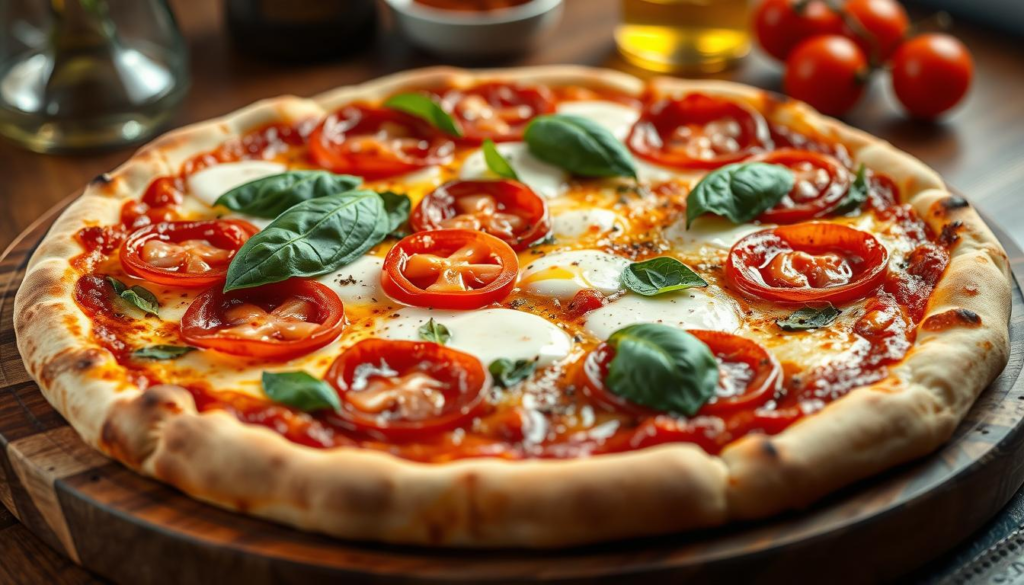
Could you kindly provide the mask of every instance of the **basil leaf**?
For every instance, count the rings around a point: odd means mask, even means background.
[[[115,293],[119,296],[127,290],[127,286],[122,282],[115,278],[111,276],[106,276],[106,280],[112,287]]]
[[[609,364],[605,384],[611,392],[635,403],[652,408],[692,416],[715,394],[719,378],[719,366],[709,347],[692,335],[678,328],[657,324],[635,324],[614,332],[607,342],[615,349],[615,355]]]
[[[857,210],[867,201],[869,193],[869,186],[867,182],[865,165],[861,164],[857,172],[856,177],[851,185],[845,198],[833,212],[836,215],[843,215]]]
[[[158,316],[159,306],[159,302],[156,296],[150,291],[139,285],[135,285],[129,288],[126,284],[115,278],[109,275],[105,278],[118,296],[129,304],[137,308],[147,314]]]
[[[393,96],[384,102],[384,107],[404,112],[421,119],[442,131],[454,137],[462,137],[463,134],[454,120],[438,103],[425,94],[419,93],[406,93]]]
[[[519,180],[517,173],[511,165],[498,150],[492,139],[486,139],[483,144],[482,149],[486,164],[490,171],[502,178],[515,180]]]
[[[691,225],[692,221],[703,214],[709,213],[725,217],[738,224],[750,221],[774,206],[794,188],[795,178],[791,170],[783,166],[757,162],[726,165],[708,174],[696,185],[687,198],[687,228]]]
[[[161,345],[154,345],[132,351],[132,357],[137,359],[166,360],[175,359],[196,350],[197,348],[189,346]]]
[[[399,194],[389,191],[377,192],[383,202],[385,211],[387,215],[389,224],[388,234],[393,234],[408,220],[411,209],[411,200],[407,195]]]
[[[589,120],[581,117],[555,114],[537,117],[527,125],[524,137],[530,152],[540,160],[562,168],[576,175],[587,177],[636,177],[636,168],[632,156],[626,147],[604,128]]]
[[[347,175],[338,175],[327,171],[315,170],[297,170],[258,179],[234,188],[220,196],[215,203],[235,211],[262,218],[273,219],[291,207],[306,200],[349,191],[358,187],[361,183],[361,178]]]
[[[493,361],[488,368],[494,380],[496,386],[508,388],[524,380],[531,375],[536,366],[536,360],[526,360],[522,359],[514,361],[504,358]]]
[[[810,330],[827,327],[832,324],[842,312],[830,304],[821,308],[805,307],[796,311],[787,317],[776,320],[776,324],[785,331],[799,331]]]
[[[418,330],[419,337],[424,340],[436,343],[442,345],[446,344],[451,337],[450,331],[442,324],[438,323],[431,317],[428,322],[421,326]]]
[[[382,198],[372,191],[358,190],[305,201],[287,210],[264,229],[245,242],[229,265],[224,291],[253,287],[283,281],[293,277],[312,277],[329,273],[357,259],[387,236],[391,224]]]
[[[275,402],[289,406],[305,412],[312,412],[320,410],[330,410],[339,411],[341,407],[340,400],[334,388],[324,381],[316,378],[303,371],[277,373],[263,372],[262,383],[265,394]]]
[[[622,282],[624,286],[636,293],[646,296],[653,296],[673,291],[677,291],[694,287],[706,287],[707,283],[691,269],[675,258],[667,257],[658,257],[646,261],[630,264],[624,271],[622,275]]]

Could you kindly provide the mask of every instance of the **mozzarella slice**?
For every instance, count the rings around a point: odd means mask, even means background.
[[[452,336],[446,346],[475,356],[486,366],[500,358],[515,360],[537,360],[538,366],[542,367],[568,357],[572,344],[570,336],[560,328],[543,318],[533,314],[502,308],[477,311],[441,311],[412,307],[406,307],[379,320],[377,335],[388,339],[419,340],[419,328],[431,318],[446,327]]]
[[[735,224],[725,218],[709,215],[705,215],[695,219],[689,229],[686,228],[686,221],[685,216],[679,219],[663,231],[664,236],[679,252],[697,252],[704,248],[710,248],[727,251],[737,242],[744,237],[753,233],[774,227],[773,225],[748,224]]]
[[[552,231],[557,238],[573,239],[588,235],[597,236],[605,234],[613,230],[616,223],[620,218],[616,213],[610,210],[598,208],[584,208],[580,209],[572,209],[560,212],[554,213],[552,221]]]
[[[547,198],[554,198],[564,193],[567,188],[568,173],[559,168],[539,160],[530,153],[526,144],[521,142],[497,143],[497,149],[515,170],[521,182],[528,186],[541,196]],[[460,178],[464,180],[494,179],[498,177],[491,172],[487,166],[482,150],[477,150],[466,158],[460,170]]]
[[[637,323],[658,323],[688,329],[703,329],[730,332],[736,331],[741,325],[739,310],[734,301],[724,296],[718,296],[705,289],[689,289],[684,291],[651,297],[628,294],[589,314],[584,327],[598,338],[606,339],[619,329]]]
[[[383,259],[376,256],[366,255],[330,274],[316,278],[319,282],[334,290],[345,304],[360,305],[369,304],[381,299],[385,298],[379,288],[380,276],[383,265]]]
[[[624,141],[630,133],[632,127],[640,116],[640,111],[625,104],[600,100],[591,101],[573,101],[560,103],[557,109],[558,113],[582,117],[592,121],[607,130],[618,139]]]
[[[204,169],[190,176],[187,181],[190,192],[199,199],[212,207],[220,196],[234,188],[255,180],[269,176],[282,173],[288,169],[282,164],[266,161],[248,160],[245,161],[222,163]]]
[[[547,255],[532,262],[522,271],[519,285],[531,293],[563,300],[570,300],[578,291],[589,288],[595,289],[606,295],[611,295],[622,290],[621,275],[624,269],[631,263],[628,259],[595,250],[576,250]]]

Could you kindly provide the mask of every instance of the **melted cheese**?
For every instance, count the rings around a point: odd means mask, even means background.
[[[332,273],[316,278],[319,282],[329,287],[336,292],[345,305],[364,305],[387,299],[379,289],[380,275],[383,265],[383,259],[376,256],[366,255]]]
[[[722,250],[727,251],[742,238],[755,232],[774,227],[773,225],[735,224],[725,218],[709,215],[705,215],[695,219],[689,229],[686,228],[686,218],[682,217],[664,230],[663,235],[673,246],[677,251],[688,253],[698,253],[708,251]]]
[[[570,209],[558,212],[553,212],[552,223],[552,232],[559,239],[573,240],[588,236],[598,236],[606,234],[612,231],[621,219],[619,215],[613,211],[607,209],[589,207],[585,208]]]
[[[703,329],[730,332],[736,331],[740,326],[740,314],[735,302],[724,295],[719,295],[704,289],[689,289],[684,291],[651,297],[628,294],[589,314],[585,323],[585,328],[600,339],[606,339],[617,330],[636,323],[658,323],[688,329]]]
[[[522,272],[519,285],[527,291],[539,295],[569,301],[578,291],[589,288],[595,289],[606,295],[611,295],[622,290],[621,277],[622,272],[630,263],[628,259],[595,250],[577,250],[551,254],[531,262]]]
[[[237,187],[256,180],[284,172],[287,168],[282,164],[266,161],[249,160],[236,162],[222,163],[209,167],[189,176],[187,183],[190,193],[208,205],[213,206],[218,198],[228,191]]]
[[[607,130],[620,141],[625,141],[633,126],[640,116],[640,110],[624,104],[600,100],[592,101],[574,101],[561,103],[557,108],[559,114],[571,115],[585,118],[594,122]]]
[[[530,153],[525,143],[520,142],[498,143],[497,149],[514,169],[521,181],[543,197],[550,198],[558,197],[566,191],[569,175],[564,170],[539,160]],[[468,156],[463,163],[459,175],[462,180],[497,179],[487,166],[482,150],[477,150]]]
[[[561,360],[568,356],[572,346],[572,341],[569,335],[559,327],[543,318],[532,314],[502,308],[473,311],[441,311],[412,307],[406,307],[379,319],[376,335],[388,339],[419,340],[419,328],[432,319],[448,328],[451,337],[446,346],[475,356],[486,366],[500,358],[515,360],[537,360],[538,366],[542,367]]]

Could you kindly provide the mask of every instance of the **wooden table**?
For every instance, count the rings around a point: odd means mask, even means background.
[[[996,221],[1020,243],[1024,244],[1024,175],[1024,100],[1024,44],[1021,39],[962,23],[953,30],[974,52],[977,67],[974,88],[966,104],[941,125],[906,120],[900,113],[885,80],[877,78],[865,100],[846,118],[851,124],[886,139],[938,169],[950,183],[968,195],[976,206]],[[171,0],[192,51],[193,86],[173,124],[177,126],[225,114],[257,100],[287,92],[303,96],[397,71],[438,63],[435,59],[416,51],[390,31],[382,32],[373,46],[349,58],[334,63],[280,64],[254,61],[234,49],[225,36],[219,1]],[[97,175],[115,167],[132,153],[131,148],[84,156],[48,156],[26,152],[0,140],[0,198],[5,212],[0,213],[0,249],[4,248],[39,215]],[[615,55],[612,31],[617,19],[617,0],[567,0],[567,11],[560,29],[537,52],[499,65],[570,63],[621,68],[638,75]],[[93,583],[100,582],[39,542],[0,505],[0,583]],[[756,53],[735,70],[718,76],[778,90],[780,69]]]

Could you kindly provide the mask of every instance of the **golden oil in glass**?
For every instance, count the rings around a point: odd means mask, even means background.
[[[618,48],[626,59],[639,67],[660,72],[716,72],[725,69],[748,53],[750,45],[749,0],[622,0],[622,20],[615,33]]]

